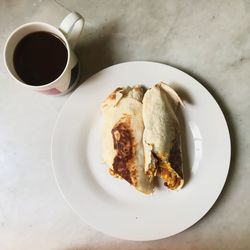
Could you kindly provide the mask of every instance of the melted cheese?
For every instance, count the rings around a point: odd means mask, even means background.
[[[172,168],[170,163],[168,162],[161,162],[160,167],[160,174],[159,174],[162,179],[166,182],[165,185],[166,185],[171,189],[175,189],[179,186],[181,179],[180,177],[174,169]]]
[[[147,177],[148,176],[151,181],[152,181],[152,180],[157,174],[157,169],[155,165],[156,164],[150,164],[150,165],[147,171],[146,172]]]

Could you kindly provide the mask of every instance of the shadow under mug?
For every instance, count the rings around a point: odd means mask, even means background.
[[[41,22],[31,22],[23,25],[14,30],[9,37],[6,42],[4,50],[4,54],[5,64],[8,71],[15,80],[20,84],[31,89],[39,92],[44,94],[55,95],[60,95],[68,93],[77,84],[79,77],[80,71],[79,62],[74,52],[74,48],[80,35],[84,25],[84,18],[79,14],[75,12],[72,12],[64,18],[58,29],[55,27],[49,24]],[[35,32],[39,32],[41,31],[48,32],[53,34],[60,38],[64,43],[67,50],[67,62],[65,67],[63,71],[60,76],[51,82],[43,85],[35,86],[27,84],[20,78],[15,69],[13,57],[14,57],[14,51],[20,40],[29,34]]]

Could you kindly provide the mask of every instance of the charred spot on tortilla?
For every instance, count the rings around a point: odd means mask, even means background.
[[[169,157],[169,161],[171,165],[171,166],[178,174],[181,178],[183,178],[182,163],[182,157],[180,148],[180,144],[178,140],[176,139],[173,143],[173,145],[170,151]]]
[[[130,125],[130,117],[125,115],[116,123],[111,132],[113,138],[114,148],[116,151],[116,155],[114,158],[113,164],[113,168],[114,174],[117,174],[127,181],[131,184],[134,184],[136,180],[135,179],[136,175],[135,164],[135,144],[133,134],[133,132]]]

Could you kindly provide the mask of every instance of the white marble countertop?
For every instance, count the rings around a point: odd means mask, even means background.
[[[53,177],[50,159],[50,142],[53,127],[58,114],[68,96],[54,97],[37,94],[15,84],[7,73],[1,55],[0,66],[0,82],[1,86],[0,97],[0,250],[19,249],[60,249],[64,250],[103,249],[216,249],[250,249],[250,207],[249,188],[250,168],[249,160],[250,126],[249,110],[250,106],[249,96],[250,92],[250,1],[174,1],[133,1],[119,0],[67,1],[1,0],[0,5],[0,44],[1,54],[7,37],[14,28],[28,21],[44,21],[57,26],[69,10],[76,10],[86,18],[86,25],[77,51],[82,67],[81,81],[101,69],[116,63],[134,60],[152,60],[172,65],[182,69],[196,78],[209,89],[219,103],[227,118],[232,139],[232,160],[228,179],[222,193],[214,206],[204,218],[186,231],[166,239],[150,242],[133,242],[114,239],[94,230],[79,219],[61,197]]]

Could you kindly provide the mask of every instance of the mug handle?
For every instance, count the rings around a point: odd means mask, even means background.
[[[59,30],[64,34],[70,45],[72,49],[74,49],[76,45],[78,39],[82,31],[84,24],[85,20],[84,19],[81,15],[75,12],[73,12],[69,14],[64,18],[59,27]]]

